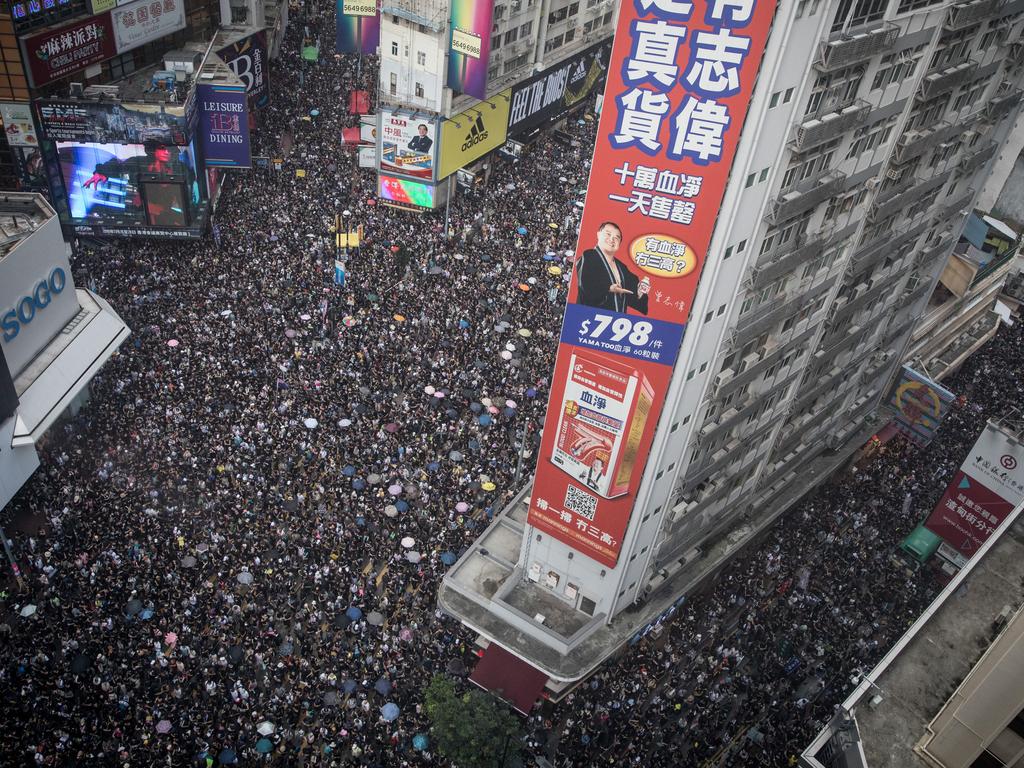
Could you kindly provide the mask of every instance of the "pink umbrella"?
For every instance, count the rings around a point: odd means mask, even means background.
[[[165,633],[164,641],[168,646],[176,644],[178,637],[174,631]]]
[[[393,434],[397,431],[398,427],[397,423],[393,422],[385,425],[384,429],[388,432]]]
[[[496,406],[490,405],[487,409],[490,414],[496,414],[500,411],[499,410]]]
[[[168,346],[173,348],[178,346],[179,344],[178,340],[174,339],[171,339],[166,342]]]
[[[441,391],[436,391],[433,396],[438,399],[442,399],[445,397],[445,393]]]
[[[172,728],[172,724],[168,720],[164,719],[159,721],[156,726],[155,729],[158,734],[165,734],[169,732]]]
[[[517,404],[515,401],[508,399],[510,400],[506,400],[506,407],[514,409],[517,408]]]
[[[456,511],[460,513],[465,513],[469,508],[469,504],[463,501],[459,501],[455,506]]]
[[[388,487],[388,492],[393,496],[397,496],[401,494],[402,490],[402,486],[399,484],[394,484]]]
[[[413,634],[411,630],[407,628],[402,628],[399,634],[400,639],[405,642],[411,642],[413,638]]]

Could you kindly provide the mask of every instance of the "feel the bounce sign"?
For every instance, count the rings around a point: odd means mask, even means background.
[[[696,290],[775,10],[776,0],[627,0],[620,12],[588,190],[555,367],[528,522],[606,566],[615,567]]]

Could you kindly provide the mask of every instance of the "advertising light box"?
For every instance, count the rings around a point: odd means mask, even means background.
[[[431,209],[435,207],[435,196],[436,188],[432,185],[411,180],[387,176],[382,174],[379,178],[379,196],[384,200],[406,205],[410,205],[423,208]]]

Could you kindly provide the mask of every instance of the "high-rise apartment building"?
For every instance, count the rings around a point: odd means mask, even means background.
[[[500,0],[493,5],[490,47],[487,71],[487,94],[492,95],[582,50],[611,35],[618,5],[616,0]],[[384,0],[381,11],[380,69],[379,98],[383,103],[445,114],[456,113],[473,101],[472,97],[455,95],[445,89],[445,71],[449,40],[450,0]]]
[[[439,594],[442,607],[479,633],[483,644],[493,640],[547,674],[555,691],[584,676],[609,654],[677,608],[679,599],[836,467],[879,426],[876,413],[976,198],[1018,112],[1024,68],[1024,0],[801,0],[778,4],[680,349],[617,559],[610,567],[527,522],[532,487],[526,487],[449,573]],[[705,3],[695,3],[694,18],[703,17]]]

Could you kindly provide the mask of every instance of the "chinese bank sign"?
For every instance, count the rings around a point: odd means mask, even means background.
[[[924,525],[939,536],[968,559],[975,553],[1024,497],[1024,445],[1017,439],[990,422],[964,460],[939,503]]]
[[[616,564],[721,203],[776,6],[775,0],[632,0],[622,5],[607,80],[605,98],[558,351],[529,514],[529,523],[610,568]]]

